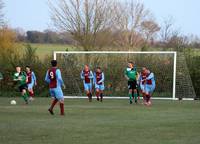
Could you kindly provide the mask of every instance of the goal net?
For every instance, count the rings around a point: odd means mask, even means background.
[[[151,52],[144,52],[122,51],[54,51],[54,59],[58,61],[59,67],[62,71],[63,78],[67,88],[63,91],[66,98],[84,98],[86,97],[84,93],[83,82],[80,77],[80,74],[85,64],[88,64],[93,72],[97,66],[101,67],[105,75],[105,90],[104,92],[105,98],[120,98],[118,99],[128,98],[127,95],[128,89],[127,85],[127,81],[124,76],[124,71],[127,66],[127,62],[131,61],[134,62],[138,72],[141,72],[142,67],[147,67],[150,71],[154,73],[156,81],[156,88],[153,94],[153,99],[171,99],[175,100],[182,99],[186,99],[191,100],[195,98],[195,94],[194,90],[186,63],[183,55],[180,55],[175,52],[168,52],[164,51],[160,52],[155,51]],[[93,91],[94,94],[94,88]]]

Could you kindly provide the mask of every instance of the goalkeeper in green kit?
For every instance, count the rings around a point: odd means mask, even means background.
[[[16,68],[16,72],[14,73],[13,80],[16,81],[20,92],[21,92],[21,94],[26,104],[28,104],[28,96],[27,87],[28,89],[26,82],[27,82],[27,78],[26,73],[21,71],[21,67],[17,66]]]
[[[135,68],[134,69],[134,65],[133,62],[128,62],[128,65],[126,69],[125,70],[124,74],[127,80],[128,80],[128,84],[129,94],[128,93],[129,97],[130,103],[131,104],[134,102],[132,101],[134,96],[135,103],[137,103],[137,79],[136,81],[137,77],[137,72]]]

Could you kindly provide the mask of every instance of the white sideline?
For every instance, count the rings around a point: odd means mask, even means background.
[[[65,99],[87,99],[87,97],[85,96],[64,96]],[[153,100],[180,100],[177,98],[173,99],[175,98],[169,98],[165,97],[167,98],[161,97],[152,97]],[[129,99],[129,97],[121,97],[113,96],[115,97],[111,96],[113,97],[105,96],[104,99]],[[184,98],[181,100],[187,100],[191,101],[195,99],[193,98]],[[142,97],[139,98],[142,99]]]

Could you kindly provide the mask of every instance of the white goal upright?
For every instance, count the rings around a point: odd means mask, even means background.
[[[195,94],[187,66],[184,62],[183,56],[179,56],[176,51],[147,51],[143,52],[139,51],[54,51],[53,55],[55,60],[58,60],[59,66],[61,68],[64,81],[66,85],[66,89],[64,92],[66,98],[87,98],[84,94],[83,85],[82,81],[80,78],[80,73],[86,63],[89,65],[93,72],[97,66],[101,67],[105,74],[105,98],[109,98],[114,99],[114,98],[123,99],[128,99],[127,92],[128,92],[126,79],[124,77],[123,73],[127,65],[127,62],[130,61],[134,62],[138,72],[141,72],[142,67],[146,67],[150,69],[155,75],[156,83],[156,88],[152,98],[157,99],[161,99],[176,100],[180,99],[187,100],[192,100],[195,98]]]

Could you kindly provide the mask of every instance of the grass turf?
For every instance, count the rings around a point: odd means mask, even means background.
[[[62,44],[38,44],[30,43],[30,44],[33,48],[37,48],[36,53],[36,54],[39,58],[43,60],[47,55],[50,56],[54,55],[53,54],[53,51],[66,51],[67,49],[69,50],[73,50],[73,46]],[[25,43],[18,43],[18,46],[22,48],[23,49],[25,49],[24,44]]]
[[[37,98],[34,102],[29,105],[24,105],[21,98],[16,99],[18,105],[12,106],[9,103],[12,98],[0,98],[0,144],[50,144],[60,143],[77,144],[152,144],[200,144],[200,139],[199,135],[200,131],[200,101],[158,101],[160,100],[153,101],[153,106],[148,108],[140,104],[136,105],[129,105],[127,100],[105,100],[103,103],[97,102],[88,103],[86,99],[66,99],[65,104],[65,111],[66,115],[63,117],[59,115],[59,106],[55,106],[55,115],[53,116],[48,113],[47,110],[49,106],[50,99],[46,98]]]
[[[37,48],[36,54],[38,55],[40,59],[42,59],[47,55],[53,56],[51,55],[53,55],[53,51],[66,51],[68,48],[68,50],[72,50],[74,48],[72,48],[73,46],[61,44],[32,44],[30,45],[34,48]]]

